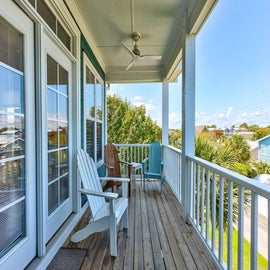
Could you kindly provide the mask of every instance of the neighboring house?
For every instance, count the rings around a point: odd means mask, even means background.
[[[200,125],[202,126],[196,126],[195,128],[195,132],[196,136],[198,136],[204,133],[208,132],[208,130],[206,126],[204,125]]]
[[[219,139],[223,134],[224,136],[224,131],[223,129],[215,128],[210,128],[208,129],[211,134],[212,134],[215,139]]]
[[[258,160],[266,163],[270,163],[270,135],[268,135],[258,140]]]

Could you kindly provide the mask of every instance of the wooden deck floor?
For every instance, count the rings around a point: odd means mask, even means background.
[[[132,183],[132,190],[129,205],[129,229],[126,231],[120,227],[118,237],[118,258],[111,257],[109,253],[109,231],[94,234],[77,244],[71,243],[69,237],[64,246],[88,249],[88,252],[83,262],[82,269],[168,269],[218,269],[210,258],[191,227],[184,222],[181,216],[181,211],[173,194],[165,182],[162,196],[159,193],[159,183],[151,181],[146,184],[147,192],[143,192],[139,183]],[[89,211],[86,212],[74,230],[75,231],[85,226],[89,219]]]

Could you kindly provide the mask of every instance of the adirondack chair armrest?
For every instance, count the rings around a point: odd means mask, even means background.
[[[117,193],[107,192],[99,192],[88,189],[79,189],[79,193],[80,192],[84,194],[96,196],[103,197],[109,199],[114,199],[118,198],[118,194]]]
[[[105,167],[111,170],[115,168],[112,166],[110,166],[105,163],[104,162]]]
[[[128,182],[131,180],[129,178],[125,178],[111,177],[100,177],[100,180],[103,181],[109,181],[107,180],[115,181],[124,182]]]
[[[143,172],[146,171],[146,164],[149,160],[149,156],[148,158],[145,158],[142,162],[142,170]]]

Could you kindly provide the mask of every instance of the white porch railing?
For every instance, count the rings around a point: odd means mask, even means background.
[[[237,269],[248,269],[244,263],[246,259],[250,260],[250,269],[254,270],[258,269],[258,253],[261,253],[269,262],[270,256],[270,222],[270,187],[257,181],[248,178],[196,157],[187,157],[187,166],[183,169],[187,169],[191,179],[181,179],[181,160],[181,151],[169,146],[163,146],[164,171],[165,180],[170,186],[182,206],[182,184],[189,185],[190,196],[190,209],[188,209],[189,216],[189,220],[219,265],[223,269],[234,269],[233,262],[237,261]],[[127,161],[141,162],[148,154],[149,145],[117,145],[120,151],[121,158],[127,157]],[[261,215],[258,210],[258,198],[264,198],[267,202],[265,224],[260,224],[260,219]],[[244,252],[244,241],[245,237],[250,243],[250,252]],[[270,262],[266,268],[270,270]],[[235,238],[237,243],[232,243]],[[236,244],[237,248],[233,248]]]

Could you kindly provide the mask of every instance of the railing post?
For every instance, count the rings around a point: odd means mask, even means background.
[[[183,62],[182,85],[182,173],[182,196],[183,216],[186,221],[190,215],[191,191],[191,180],[190,175],[188,171],[191,168],[188,166],[187,155],[193,157],[195,152],[194,140],[195,138],[195,35],[186,35],[185,40],[183,46]]]
[[[169,120],[169,84],[167,80],[164,80],[162,86],[162,144],[164,145],[168,145],[168,138]]]

